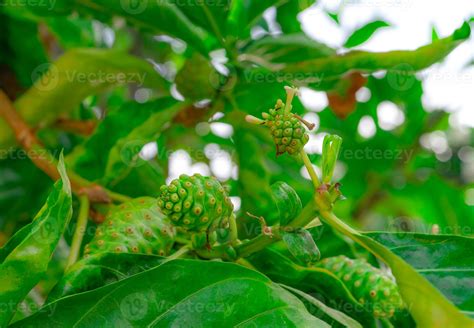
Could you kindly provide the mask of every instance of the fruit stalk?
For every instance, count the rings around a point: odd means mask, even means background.
[[[75,232],[73,237],[66,268],[67,271],[75,263],[79,257],[79,254],[83,239],[87,226],[89,214],[90,207],[90,203],[89,198],[85,195],[79,196],[80,206]]]

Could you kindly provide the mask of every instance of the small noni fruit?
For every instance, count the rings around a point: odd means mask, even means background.
[[[174,243],[174,238],[176,234],[176,229],[162,213],[156,203],[156,199],[149,197],[141,197],[122,204],[116,207],[109,212],[104,222],[98,227],[92,240],[85,248],[84,255],[90,255],[102,252],[154,254],[164,256],[168,255]]]
[[[172,223],[188,231],[201,232],[208,231],[212,231],[218,228],[228,228],[230,216],[233,215],[233,205],[224,188],[215,177],[206,177],[196,173],[194,176],[182,175],[177,179],[173,180],[168,186],[165,185],[161,187],[161,194],[158,200],[158,204],[165,215],[169,217]]]

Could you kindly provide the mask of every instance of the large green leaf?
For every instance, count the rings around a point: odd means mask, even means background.
[[[271,81],[275,79],[275,74],[280,74],[284,76],[294,76],[289,80],[300,80],[299,83],[304,83],[303,78],[307,79],[308,77],[319,78],[325,80],[330,80],[352,70],[356,70],[364,72],[373,72],[381,70],[386,70],[414,72],[425,68],[441,60],[445,57],[462,42],[470,36],[470,29],[469,24],[465,23],[449,37],[438,40],[428,45],[423,46],[415,50],[399,51],[392,51],[380,53],[361,51],[353,51],[342,55],[338,55],[303,61],[286,65],[287,66],[271,73],[268,69],[252,69],[250,75],[254,77],[258,77],[264,81]]]
[[[335,229],[353,240],[368,250],[377,257],[389,265],[400,289],[400,292],[409,310],[419,327],[471,327],[473,323],[469,318],[464,315],[451,303],[418,272],[401,258],[377,241],[355,230],[343,222],[331,212],[325,211],[320,211],[321,217]]]
[[[81,260],[69,269],[58,283],[48,295],[48,303],[69,295],[87,291],[107,285],[152,268],[158,265],[163,261],[162,257],[152,255],[123,253],[100,253]]]
[[[329,307],[322,302],[308,294],[305,293],[292,287],[283,285],[283,287],[289,290],[295,294],[316,307],[329,317],[346,327],[357,328],[362,328],[361,324],[341,312],[340,312]]]
[[[59,115],[65,116],[79,105],[87,96],[100,93],[113,86],[131,83],[148,86],[161,90],[167,89],[167,85],[164,79],[153,69],[152,65],[143,60],[127,54],[111,50],[91,49],[75,49],[67,52],[52,64],[42,64],[33,72],[33,76],[38,78],[33,86],[14,103],[15,107],[23,117],[26,122],[34,126],[44,126],[56,120]],[[12,144],[14,139],[10,129],[3,120],[0,120],[0,147],[5,147]]]
[[[227,15],[231,0],[207,0],[209,1],[195,0],[182,1],[178,0],[170,0],[170,2],[176,5],[192,22],[211,33],[215,35],[218,39],[222,39],[225,30]]]
[[[205,55],[213,48],[217,41],[204,30],[191,22],[191,21],[181,9],[185,10],[171,1],[143,1],[125,0],[121,1],[111,0],[89,1],[91,0],[74,0],[74,6],[79,10],[92,13],[98,19],[112,15],[116,15],[124,17],[129,23],[145,29],[154,31],[156,33],[165,33],[183,40]],[[184,8],[190,5],[188,2],[176,1],[176,3],[185,3]],[[59,0],[55,3],[70,2],[67,0]],[[198,7],[192,6],[193,10]]]
[[[309,314],[301,301],[294,296],[259,273],[234,264],[218,262],[187,260],[173,260],[147,271],[95,290],[64,298],[49,304],[36,314],[22,321],[18,322],[16,326],[21,327],[32,325],[46,327],[87,327],[91,325],[110,326],[150,326],[157,327],[186,326],[190,327],[201,326],[207,327],[236,326],[244,327],[257,326],[314,327],[330,327],[325,323]]]
[[[32,223],[17,232],[0,251],[0,303],[5,305],[0,315],[0,326],[4,326],[8,323],[15,311],[17,305],[39,281],[45,274],[52,254],[72,214],[72,205],[70,184],[65,170],[63,158],[61,154],[58,169],[62,178],[55,185],[45,204]]]
[[[294,33],[302,31],[301,26],[297,18],[298,14],[310,6],[316,1],[312,0],[293,0],[285,3],[277,8],[276,19],[283,33],[287,34]]]
[[[386,21],[376,20],[365,25],[354,31],[347,39],[344,45],[347,48],[351,48],[359,45],[363,43],[369,39],[378,29],[390,26]]]
[[[323,299],[330,305],[356,318],[363,323],[370,323],[371,317],[363,306],[347,288],[343,281],[331,272],[325,269],[314,267],[308,267],[299,265],[292,261],[289,254],[287,255],[285,250],[279,245],[275,245],[250,256],[248,259],[252,265],[269,277],[274,281],[299,289]]]
[[[472,238],[450,235],[433,235],[401,232],[397,233],[384,233],[369,233],[367,235],[389,248],[394,253],[403,259],[412,266],[435,286],[449,299],[464,312],[472,316],[474,315],[474,270],[472,266],[474,262],[474,254],[470,252],[474,247],[474,239]]]
[[[287,2],[287,0],[243,0],[241,1],[232,1],[227,21],[227,34],[236,38],[241,38],[243,39],[250,36],[250,30],[253,25],[255,25],[258,20],[267,8],[274,6],[277,7]]]
[[[192,14],[190,8],[196,9],[197,2],[190,6],[189,2],[177,1],[147,1],[124,0],[120,1],[110,0],[91,1],[89,0],[56,0],[42,6],[32,3],[27,3],[21,8],[25,15],[31,16],[35,19],[39,16],[46,16],[46,18],[59,15],[63,16],[70,15],[74,9],[81,13],[92,14],[96,20],[102,20],[109,23],[114,15],[121,16],[125,18],[129,23],[141,28],[153,31],[155,33],[165,33],[183,40],[204,54],[208,53],[216,43],[215,38],[200,27],[192,23],[190,19],[181,9],[187,9],[187,14]],[[8,1],[5,5],[5,10],[14,14],[18,7],[14,2]],[[185,8],[180,8],[176,3],[180,4]]]
[[[287,63],[298,62],[313,59],[328,57],[336,54],[335,50],[321,43],[311,39],[302,32],[301,33],[287,34],[275,36],[268,36],[258,40],[250,45],[245,51],[245,53],[260,57],[268,62],[281,63]]]

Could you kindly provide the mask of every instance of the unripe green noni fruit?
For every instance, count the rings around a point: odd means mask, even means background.
[[[269,113],[265,113],[264,117],[266,120],[266,125],[269,126],[275,144],[277,148],[277,156],[287,152],[291,155],[299,153],[304,146],[309,140],[309,136],[301,122],[292,112],[285,113],[284,109],[284,105],[281,100],[278,100],[274,108],[269,110]]]
[[[229,219],[233,212],[233,205],[224,188],[215,177],[206,177],[196,173],[194,176],[182,175],[177,179],[173,180],[168,186],[165,185],[161,187],[161,194],[158,200],[158,204],[165,215],[169,217],[172,223],[189,231],[211,231],[217,228],[227,228],[229,224]]]
[[[184,65],[177,74],[175,80],[178,91],[187,99],[195,100],[212,99],[217,91],[215,86],[211,83],[214,76],[217,76],[217,73],[209,61],[203,56],[197,53],[194,53],[191,58],[186,61]]]
[[[365,304],[375,317],[392,317],[396,311],[402,309],[404,305],[397,286],[395,282],[386,274],[380,270],[372,266],[363,259],[350,259],[344,256],[338,256],[327,258],[316,264],[316,267],[324,268],[334,273],[347,287],[360,303]]]
[[[97,229],[94,238],[85,248],[84,255],[90,255],[102,252],[129,253],[135,253],[154,254],[164,256],[168,255],[174,243],[174,238],[176,234],[176,229],[162,213],[156,203],[156,199],[151,197],[140,197],[124,203],[111,210],[102,224]]]

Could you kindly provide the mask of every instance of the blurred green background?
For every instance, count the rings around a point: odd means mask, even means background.
[[[0,9],[0,84],[12,100],[18,99],[37,79],[48,79],[47,87],[63,74],[75,83],[71,90],[55,90],[55,102],[28,116],[46,147],[57,156],[64,148],[69,167],[87,179],[99,182],[111,189],[131,196],[157,195],[159,186],[183,173],[213,174],[228,185],[239,216],[245,221],[245,212],[266,216],[272,211],[268,188],[274,181],[285,181],[295,188],[305,203],[311,195],[311,186],[303,166],[285,155],[277,159],[272,141],[266,131],[246,124],[242,119],[245,113],[256,115],[271,108],[278,98],[284,98],[285,76],[252,76],[245,69],[257,64],[264,66],[329,56],[352,49],[382,51],[397,49],[412,49],[448,35],[474,14],[474,10],[459,3],[455,5],[437,5],[400,1],[393,3],[310,1],[296,1],[277,7],[270,2],[247,10],[246,24],[240,20],[228,40],[238,51],[227,53],[212,35],[220,31],[189,12],[189,26],[174,22],[172,15],[147,17],[145,7],[122,1],[121,6],[103,1],[95,7],[56,2],[49,7],[20,6],[7,0]],[[472,111],[473,56],[471,39],[433,68],[412,74],[409,64],[402,63],[393,70],[368,73],[354,71],[327,82],[324,76],[302,75],[316,79],[302,88],[294,109],[307,120],[316,124],[306,149],[315,165],[319,165],[322,140],[326,133],[339,134],[344,141],[336,173],[346,200],[337,204],[336,214],[363,230],[409,231],[471,235],[474,219],[474,121]],[[31,219],[44,201],[52,182],[30,162],[25,153],[9,141],[9,136],[2,139],[0,167],[0,244]],[[75,48],[108,49],[115,53],[129,53],[150,63],[157,78],[152,78],[139,69],[127,71],[125,84],[94,90],[94,79],[121,65],[126,59],[84,51],[70,55],[89,69],[84,78],[89,80],[81,84],[79,67],[66,61],[50,65],[64,53]],[[184,101],[183,109],[165,115],[165,120],[147,121],[152,115]],[[90,127],[98,126],[93,133],[82,123],[80,133],[64,123],[71,120],[87,121]],[[85,97],[76,104],[71,93],[77,92]],[[196,32],[186,39],[188,28]],[[132,17],[143,23],[135,25]],[[44,76],[47,68],[52,76]],[[45,116],[48,124],[40,124]]]

